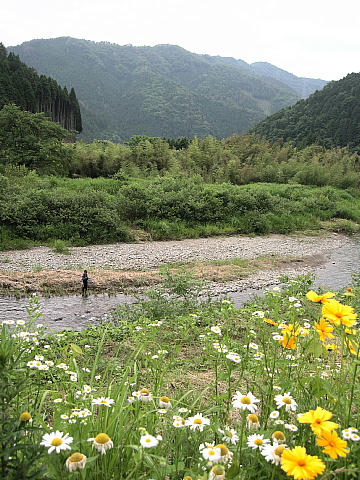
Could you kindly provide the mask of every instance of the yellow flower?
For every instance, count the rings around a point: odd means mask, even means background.
[[[349,349],[352,354],[358,357],[360,357],[360,347],[359,343],[354,341],[349,340],[345,343],[347,343]]]
[[[331,302],[324,305],[322,309],[322,313],[324,317],[332,323],[338,326],[342,324],[348,327],[352,327],[352,326],[356,325],[356,321],[357,315],[352,307],[344,305],[339,302],[335,300]]]
[[[32,417],[30,413],[28,412],[23,412],[19,417],[20,421],[24,422],[28,422],[32,420]]]
[[[325,447],[323,452],[331,456],[331,458],[336,459],[338,458],[338,456],[344,457],[351,451],[347,448],[347,442],[339,437],[336,431],[328,432],[330,431],[323,431],[321,435],[317,440],[317,444],[322,447]]]
[[[318,475],[323,473],[325,469],[325,464],[316,456],[307,455],[305,447],[297,446],[294,449],[290,450],[285,449],[282,455],[281,464],[281,468],[289,475],[293,476],[295,480],[310,480],[315,479]]]
[[[355,335],[357,334],[357,330],[356,329],[346,328],[345,329],[345,333],[349,335]]]
[[[332,333],[334,331],[334,327],[331,326],[329,322],[328,322],[323,318],[321,318],[318,324],[316,321],[314,326],[315,330],[319,333],[321,342],[322,341],[326,341],[327,337],[328,338],[330,339],[335,337]]]
[[[318,406],[316,410],[311,410],[298,417],[298,421],[301,423],[307,423],[311,424],[311,428],[316,435],[321,435],[323,431],[331,431],[339,427],[335,422],[328,421],[333,417],[332,413]]]
[[[274,326],[278,326],[278,323],[271,319],[265,318],[263,318],[264,321],[269,324]]]
[[[337,351],[339,350],[339,346],[335,344],[327,344],[323,346],[329,351]]]
[[[328,303],[332,301],[331,298],[335,296],[335,293],[331,292],[327,292],[322,295],[315,294],[317,293],[311,289],[306,295],[306,297],[310,300],[314,302],[320,302],[324,304]]]
[[[286,334],[284,334],[283,339],[278,342],[285,348],[290,349],[295,349],[297,346],[296,341],[296,337],[292,335],[293,336],[289,336]]]

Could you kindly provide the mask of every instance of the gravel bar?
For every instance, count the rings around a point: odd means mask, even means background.
[[[70,248],[70,255],[56,254],[48,247],[39,247],[26,250],[5,251],[0,253],[0,269],[14,271],[32,271],[38,268],[45,270],[52,270],[80,268],[88,269],[93,268],[102,268],[132,270],[145,270],[171,263],[185,263],[193,261],[203,261],[238,258],[247,259],[271,255],[300,258],[317,255],[324,256],[324,261],[331,252],[352,242],[351,238],[341,234],[328,233],[320,236],[294,235],[273,235],[257,237],[239,236],[217,237],[171,241],[158,241],[139,243],[123,243]]]

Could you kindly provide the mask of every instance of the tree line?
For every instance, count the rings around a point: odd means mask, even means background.
[[[5,46],[0,42],[0,108],[8,104],[15,104],[24,110],[34,113],[44,112],[52,121],[60,123],[65,129],[75,131],[79,133],[82,131],[82,122],[79,104],[73,87],[69,93],[66,87],[61,87],[54,79],[41,75],[39,76],[36,71],[20,61],[19,57],[11,52],[8,55]]]

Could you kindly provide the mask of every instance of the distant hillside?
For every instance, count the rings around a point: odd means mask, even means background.
[[[267,76],[275,79],[291,88],[298,93],[301,98],[306,98],[317,90],[321,90],[328,82],[320,79],[314,79],[310,78],[298,77],[292,74],[269,63],[265,62],[255,62],[250,65],[253,70],[257,73],[261,75]]]
[[[81,105],[84,128],[83,136],[88,139],[100,138],[123,141],[136,134],[165,137],[202,136],[209,134],[220,137],[243,133],[262,119],[284,107],[297,101],[299,97],[295,91],[277,80],[256,74],[248,64],[239,60],[193,54],[177,46],[161,45],[150,47],[121,46],[104,42],[99,43],[66,37],[31,41],[10,49],[39,71],[75,88]]]
[[[81,132],[82,128],[80,109],[73,87],[69,94],[65,86],[63,89],[56,81],[43,75],[39,76],[34,69],[29,67],[20,61],[19,57],[10,52],[8,55],[4,46],[0,42],[0,110],[4,105],[13,103],[26,110],[32,113],[37,113],[44,112],[54,121],[59,123],[66,129]]]
[[[351,73],[341,80],[331,82],[325,86],[323,90],[314,93],[308,99],[299,101],[294,105],[281,110],[258,124],[252,131],[263,136],[270,141],[277,141],[281,139],[285,141],[293,141],[296,146],[304,147],[315,142],[328,148],[338,146],[342,147],[347,146],[354,151],[360,152],[360,73]]]

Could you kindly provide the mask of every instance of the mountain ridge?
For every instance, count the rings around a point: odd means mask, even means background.
[[[74,87],[81,106],[84,128],[84,139],[105,138],[117,141],[128,140],[132,135],[139,134],[164,137],[203,136],[210,134],[221,137],[244,133],[266,116],[296,102],[300,96],[294,89],[275,79],[257,74],[245,61],[228,58],[195,54],[175,45],[161,44],[154,47],[126,45],[122,46],[108,42],[96,42],[65,37],[51,39],[36,39],[8,49],[19,55],[22,60],[44,74],[53,76],[56,80]]]

